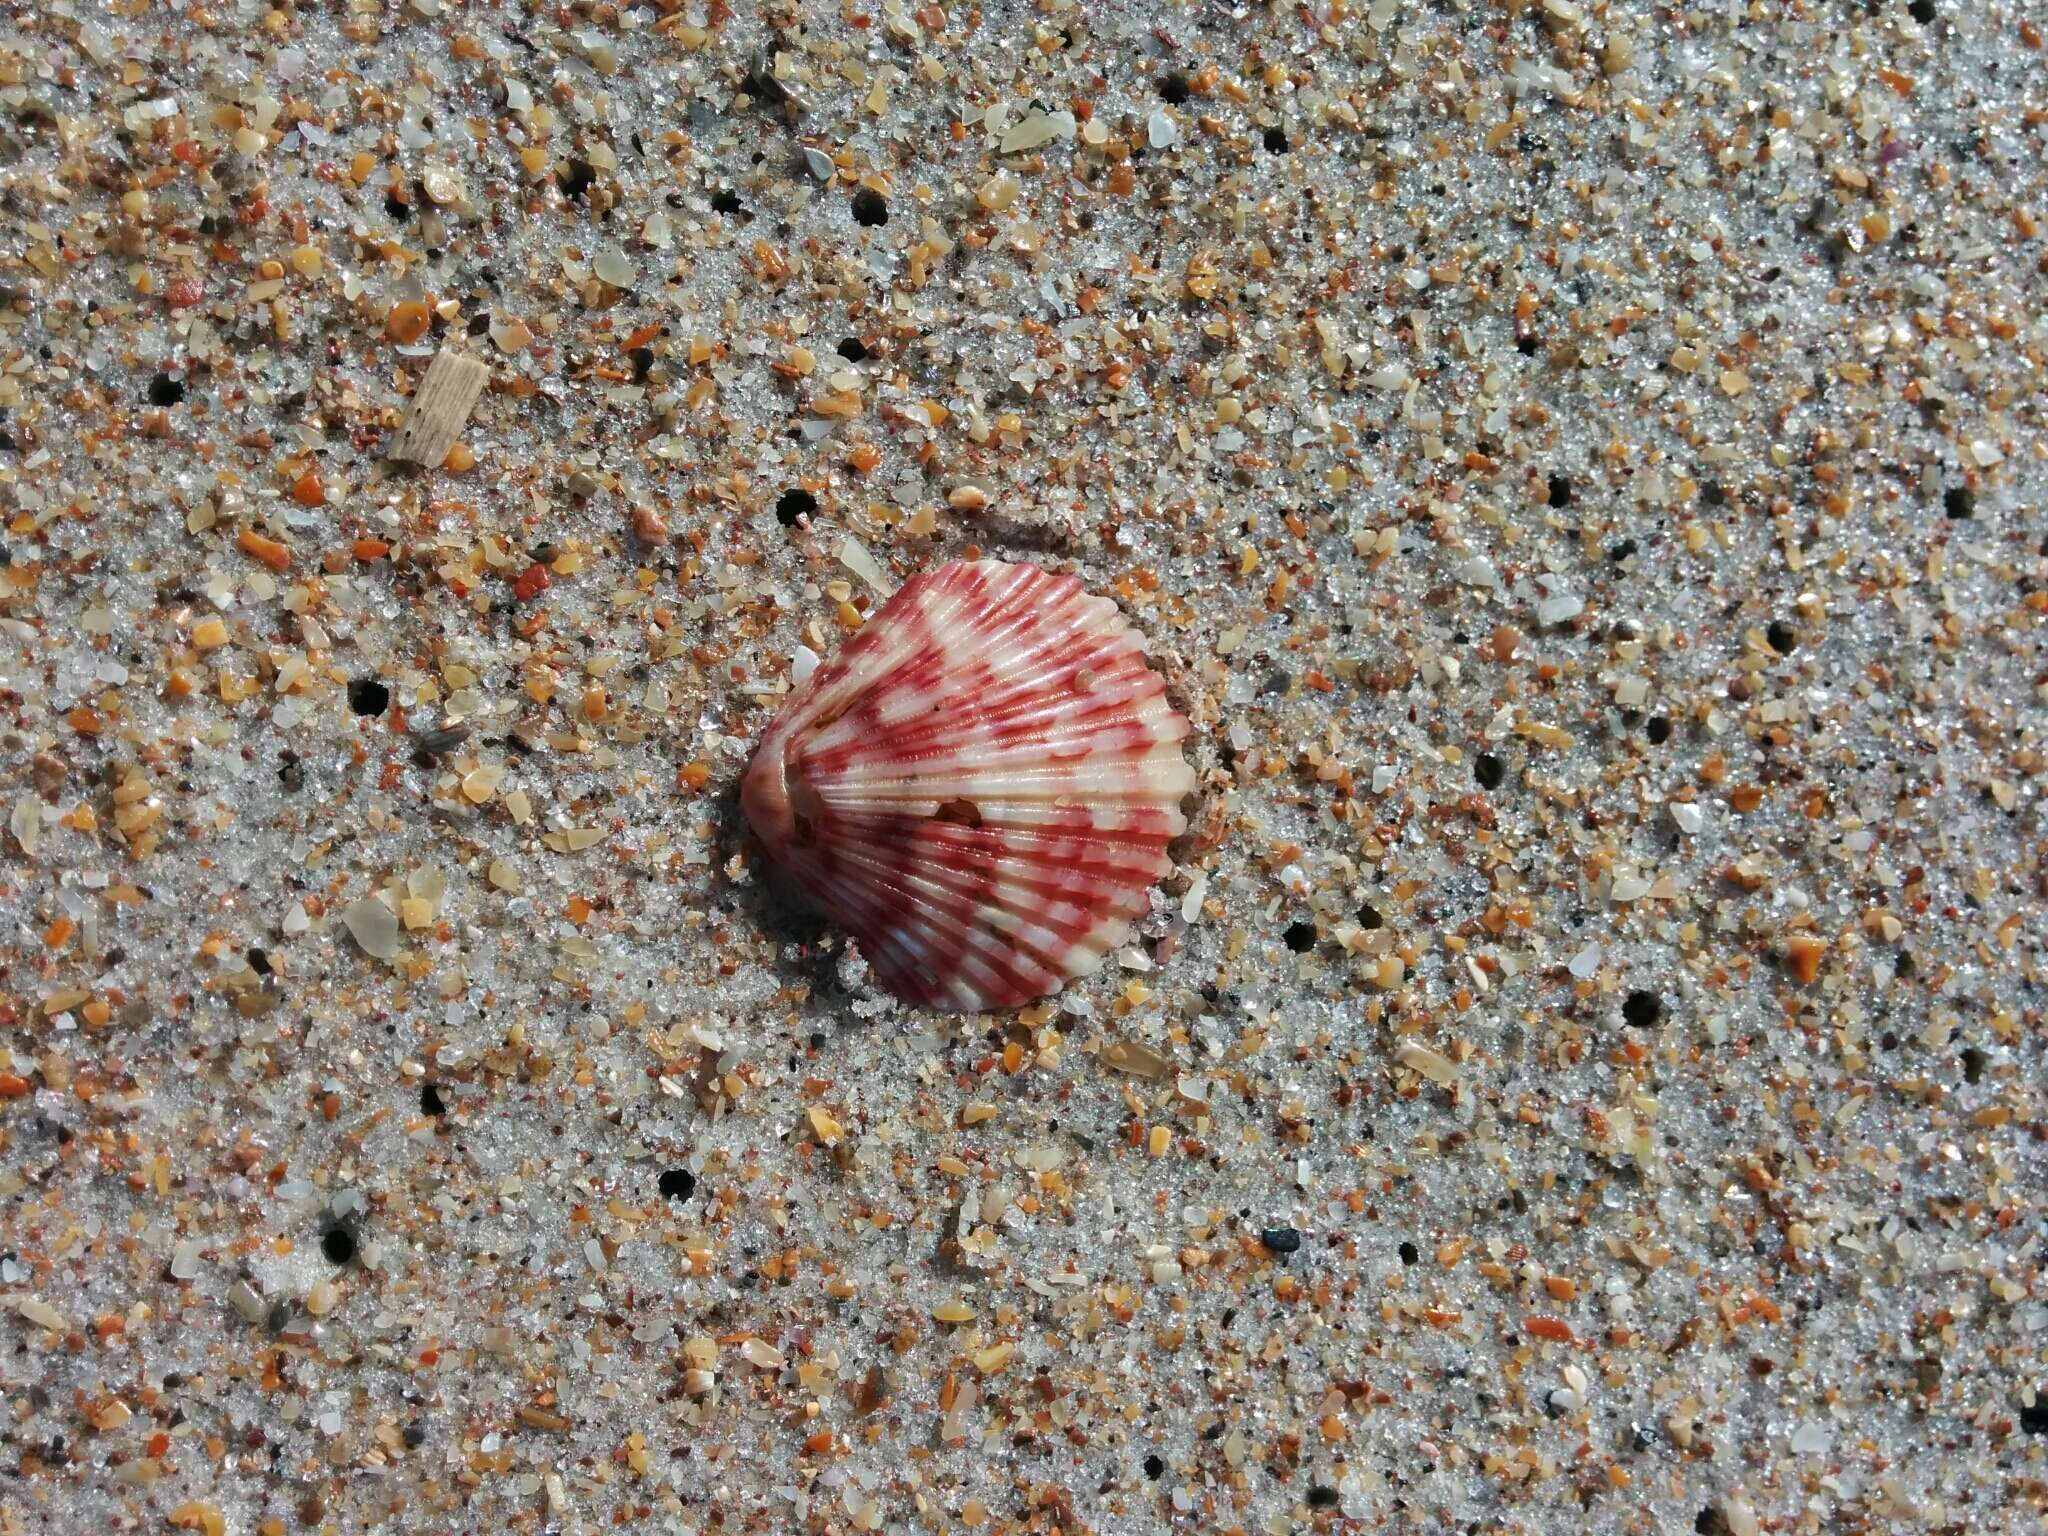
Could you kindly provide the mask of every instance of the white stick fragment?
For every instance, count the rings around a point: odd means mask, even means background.
[[[485,364],[455,351],[443,350],[434,357],[411,401],[404,424],[392,443],[387,457],[429,466],[439,466],[459,439],[469,415],[490,375]]]
[[[1399,1064],[1442,1086],[1448,1086],[1458,1081],[1459,1073],[1457,1068],[1446,1056],[1413,1042],[1404,1042],[1397,1046],[1395,1056]]]
[[[886,598],[896,590],[896,584],[890,580],[870,551],[857,539],[850,535],[845,537],[836,555],[841,564],[861,578],[879,595]]]
[[[27,1296],[10,1298],[11,1304],[21,1317],[31,1324],[54,1333],[67,1333],[70,1327],[63,1316],[47,1303],[38,1298]]]

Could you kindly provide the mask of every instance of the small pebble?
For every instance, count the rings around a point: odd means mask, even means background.
[[[377,897],[368,896],[351,903],[342,913],[343,922],[358,945],[373,958],[388,960],[395,958],[399,951],[399,924],[397,915],[389,905]]]

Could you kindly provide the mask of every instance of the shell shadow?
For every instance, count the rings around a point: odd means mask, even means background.
[[[740,781],[736,778],[721,789],[710,807],[716,832],[716,863],[721,872],[735,854],[743,854],[755,878],[742,883],[720,878],[720,886],[734,915],[745,918],[775,942],[774,968],[785,981],[809,986],[813,1000],[850,1001],[853,997],[841,984],[837,973],[842,944],[827,919],[790,884],[755,838],[740,802]]]

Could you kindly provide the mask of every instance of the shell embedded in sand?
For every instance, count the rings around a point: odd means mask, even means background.
[[[742,786],[743,808],[767,852],[805,895],[853,934],[881,982],[905,1001],[974,1010],[1018,1006],[1096,968],[1148,909],[1150,888],[1169,867],[1166,844],[1185,829],[1179,802],[1196,784],[1179,748],[1190,728],[1145,660],[1142,640],[1110,599],[1087,594],[1076,579],[1020,563],[952,562],[908,581],[855,638],[800,686],[764,736]]]

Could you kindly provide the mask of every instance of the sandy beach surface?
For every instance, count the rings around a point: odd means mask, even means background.
[[[0,1536],[95,1532],[1030,1533],[2022,1533],[2048,1507],[2043,996],[2048,434],[2048,13],[2013,0],[1556,0],[738,5],[46,0],[0,23]],[[854,946],[779,890],[738,809],[737,782],[779,702],[917,570],[975,553],[1070,571],[1120,603],[1193,726],[1191,826],[1135,935],[1099,973],[1021,1011],[950,1015],[889,997]]]

